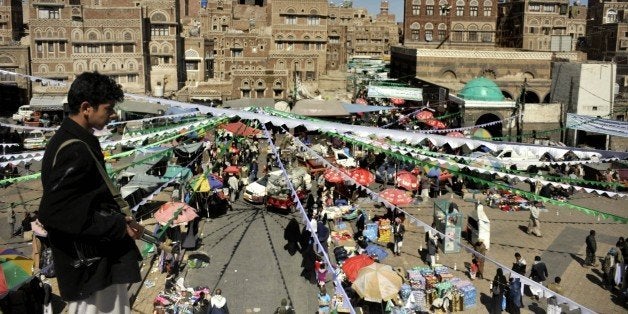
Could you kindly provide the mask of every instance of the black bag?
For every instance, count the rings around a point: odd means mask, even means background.
[[[348,253],[344,247],[343,246],[339,246],[339,247],[334,248],[334,255],[337,262],[340,262],[346,260],[348,257]]]
[[[40,273],[46,277],[49,278],[55,277],[56,275],[53,258],[51,248],[47,248],[42,251],[40,259],[40,269],[41,269]]]

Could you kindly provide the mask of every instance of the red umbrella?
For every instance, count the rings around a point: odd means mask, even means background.
[[[428,119],[424,121],[422,121],[426,124],[433,127],[438,129],[442,129],[446,128],[446,126],[442,121],[435,119]]]
[[[324,174],[324,177],[327,182],[334,183],[340,183],[344,182],[344,179],[342,175],[339,171],[330,168],[326,170]]]
[[[404,190],[390,188],[380,192],[380,196],[385,199],[389,202],[394,205],[406,205],[412,203],[413,199],[412,197],[408,196]]]
[[[257,129],[248,126],[241,122],[233,122],[235,123],[231,123],[220,126],[220,128],[225,130],[231,133],[236,136],[246,136],[248,137],[256,135],[261,133],[261,131]]]
[[[401,98],[390,98],[390,99],[392,103],[392,104],[396,105],[400,106],[398,105],[403,105],[405,102],[405,100]]]
[[[366,100],[363,98],[357,98],[355,101],[356,104],[362,104],[366,105],[368,104],[367,100]]]
[[[359,184],[365,186],[367,186],[371,184],[375,181],[375,177],[373,173],[372,173],[366,169],[362,168],[357,168],[349,172],[350,177],[354,180]]]
[[[365,267],[374,263],[373,259],[367,255],[363,254],[360,254],[349,258],[345,260],[342,266],[342,270],[350,281],[353,282],[357,278],[359,270]]]
[[[227,173],[238,174],[240,173],[240,167],[236,166],[228,166],[228,167],[224,169],[223,173]]]
[[[426,120],[431,119],[433,118],[433,114],[431,111],[427,110],[423,110],[416,114],[416,118],[420,120]]]
[[[406,190],[418,190],[419,186],[419,182],[417,176],[410,172],[406,171],[398,171],[396,177],[396,186],[400,188],[402,188]]]
[[[450,132],[445,135],[451,137],[463,138],[465,137],[463,133],[455,131],[454,132]]]
[[[160,224],[165,225],[172,219],[171,225],[177,225],[186,223],[193,220],[198,216],[195,209],[187,204],[182,202],[167,202],[160,207],[154,215],[155,218]],[[178,215],[174,218],[176,213]]]

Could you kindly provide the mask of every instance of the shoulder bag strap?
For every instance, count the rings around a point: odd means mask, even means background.
[[[56,166],[55,165],[57,156],[60,151],[67,146],[73,143],[79,142],[85,145],[88,151],[94,160],[97,168],[100,174],[108,188],[111,194],[118,205],[122,213],[126,215],[131,216],[130,208],[127,202],[122,198],[120,193],[115,187],[109,176],[107,175],[106,171],[101,164],[100,161],[95,155],[87,143],[78,139],[69,139],[61,144],[57,150],[54,157],[52,167]]]

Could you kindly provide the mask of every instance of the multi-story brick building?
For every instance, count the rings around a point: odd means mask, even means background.
[[[23,74],[29,74],[29,59],[28,46],[21,44],[20,39],[23,29],[22,3],[18,0],[0,0],[0,69]],[[4,75],[0,73],[0,107],[0,113],[9,114],[15,111],[19,106],[27,101],[30,82],[25,78],[14,75]]]
[[[495,38],[497,14],[497,0],[404,0],[404,23],[403,30],[405,46],[420,48],[433,48],[440,47],[456,49],[465,49],[492,48],[495,44]]]
[[[611,61],[617,63],[617,79],[621,86],[620,92],[623,98],[627,98],[628,87],[628,2],[624,1],[590,0],[586,26],[587,32],[585,49],[590,60]]]
[[[569,51],[576,50],[578,41],[585,36],[585,31],[587,10],[586,6],[576,4],[571,5],[569,0],[511,0],[500,3],[499,7],[497,43],[502,47],[518,48],[536,51]]]

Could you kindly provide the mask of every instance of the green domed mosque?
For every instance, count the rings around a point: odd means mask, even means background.
[[[476,101],[483,101],[487,102],[494,101],[504,101],[505,99],[499,87],[491,80],[487,78],[483,77],[479,77],[471,80],[465,85],[458,95],[461,99]]]

